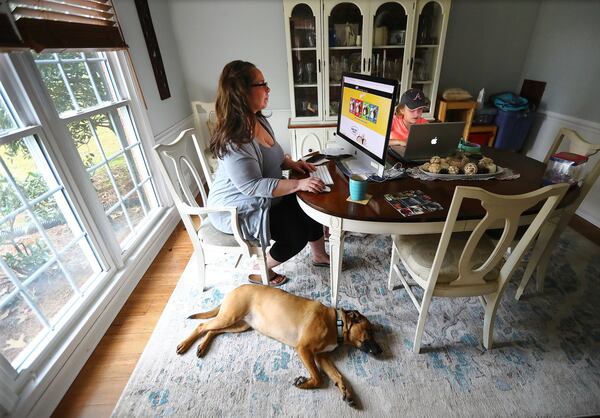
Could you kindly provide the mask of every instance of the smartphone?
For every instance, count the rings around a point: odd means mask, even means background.
[[[319,161],[320,160],[324,158],[324,157],[322,154],[318,153],[312,156],[307,159],[306,158],[306,162],[310,163],[314,163]]]

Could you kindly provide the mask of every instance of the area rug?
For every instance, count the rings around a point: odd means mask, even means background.
[[[233,288],[247,282],[243,267],[234,271],[232,259],[215,259],[208,272],[209,291],[200,292],[193,262],[187,266],[113,413],[113,417],[220,417],[304,416],[308,417],[359,416],[574,416],[600,413],[600,248],[573,231],[567,229],[553,255],[544,294],[535,295],[531,284],[521,301],[514,301],[514,294],[523,270],[518,271],[506,292],[498,310],[494,335],[495,348],[486,351],[482,345],[483,310],[477,298],[434,298],[425,328],[422,355],[411,352],[418,314],[402,286],[387,291],[387,275],[391,244],[389,236],[347,236],[344,255],[345,270],[340,280],[339,307],[347,309],[357,309],[378,326],[377,338],[385,351],[383,356],[375,358],[350,347],[337,348],[333,356],[334,361],[355,392],[360,409],[352,409],[342,401],[339,391],[327,378],[323,388],[309,391],[296,388],[292,383],[296,377],[307,373],[293,349],[252,331],[217,336],[204,358],[198,359],[195,354],[196,345],[182,356],[175,353],[176,346],[200,321],[186,319],[190,314],[211,309]],[[284,290],[329,304],[328,269],[311,266],[309,250],[305,250],[277,270],[291,277]]]

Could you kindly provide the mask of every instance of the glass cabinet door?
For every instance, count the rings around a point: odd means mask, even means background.
[[[410,31],[408,15],[404,6],[397,2],[383,2],[379,5],[372,8],[371,55],[370,66],[369,70],[371,75],[402,81],[402,76],[406,50],[410,51],[410,48],[406,48],[407,40],[410,36]]]
[[[429,1],[420,8],[418,8],[417,28],[415,33],[416,39],[416,43],[414,55],[414,60],[412,64],[412,78],[409,86],[421,89],[430,100],[434,101],[436,97],[432,97],[437,87],[437,82],[436,78],[438,62],[441,58],[440,43],[443,25],[443,13],[441,5],[435,1]]]
[[[294,110],[296,119],[320,119],[320,88],[321,84],[320,75],[320,37],[317,30],[318,22],[312,9],[308,4],[301,3],[294,6],[289,20],[292,61]]]
[[[324,73],[326,119],[337,119],[340,102],[342,72],[349,72],[360,73],[366,71],[366,58],[363,54],[363,32],[364,26],[363,17],[367,14],[362,11],[368,9],[364,5],[361,10],[361,2],[344,2],[331,5],[326,4],[325,11],[324,34],[325,55],[327,62]]]

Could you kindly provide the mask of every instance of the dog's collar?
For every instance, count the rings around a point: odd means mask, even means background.
[[[339,343],[343,343],[344,341],[343,328],[343,322],[342,317],[343,319],[343,313],[341,309],[336,309],[336,318],[337,338],[337,342]]]

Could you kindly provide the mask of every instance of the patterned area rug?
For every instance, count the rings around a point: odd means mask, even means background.
[[[566,416],[600,414],[600,248],[569,229],[553,255],[544,295],[532,295],[532,284],[520,302],[514,301],[514,294],[523,270],[517,272],[499,307],[494,332],[495,348],[487,352],[482,345],[483,310],[477,298],[434,298],[425,328],[422,354],[413,354],[412,345],[418,314],[403,288],[387,291],[387,277],[391,240],[387,236],[347,237],[344,258],[346,268],[341,277],[339,301],[340,308],[359,310],[380,327],[376,337],[384,350],[383,357],[375,358],[349,347],[338,348],[333,355],[334,361],[355,392],[361,410],[354,410],[344,403],[336,387],[326,377],[323,389],[308,391],[298,389],[291,384],[296,377],[307,373],[293,349],[252,331],[217,336],[204,359],[196,358],[195,346],[182,356],[175,355],[175,347],[200,321],[185,319],[188,315],[215,307],[232,288],[246,282],[243,268],[235,272],[231,260],[221,259],[209,267],[208,278],[213,287],[203,293],[197,287],[193,263],[189,264],[175,290],[114,412],[113,417],[170,416],[236,416],[345,416]],[[292,293],[316,299],[329,305],[328,270],[311,266],[309,251],[305,251],[278,268],[291,279],[283,288]]]

